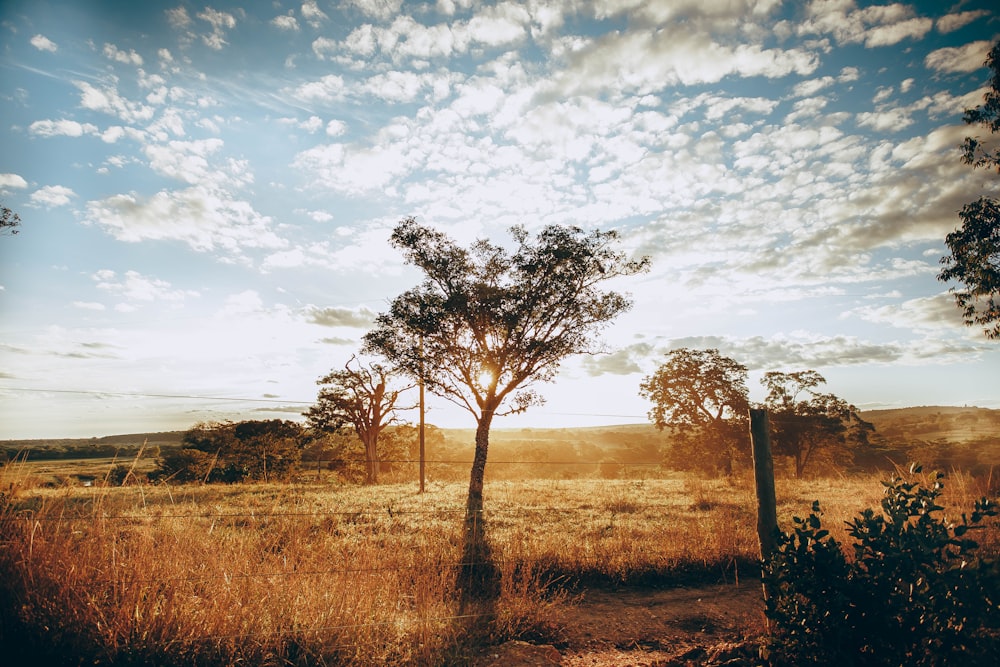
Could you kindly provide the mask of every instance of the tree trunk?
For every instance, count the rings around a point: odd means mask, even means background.
[[[370,485],[374,485],[378,483],[378,469],[377,446],[377,436],[367,433],[364,441],[366,464],[366,483]]]
[[[493,410],[484,410],[478,421],[475,439],[475,452],[470,477],[467,505],[466,522],[470,521],[482,513],[483,507],[483,497],[484,479],[489,443],[489,433],[493,416]]]
[[[457,584],[460,591],[460,609],[467,610],[470,604],[490,604],[498,598],[500,591],[500,572],[493,560],[487,534],[485,517],[483,513],[483,494],[485,467],[488,453],[489,432],[493,416],[493,409],[483,410],[477,424],[475,453],[471,472],[466,511],[462,560]]]

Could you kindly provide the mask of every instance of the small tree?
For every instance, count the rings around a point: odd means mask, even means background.
[[[597,352],[594,334],[632,305],[624,295],[598,289],[606,280],[645,271],[649,260],[630,260],[616,248],[618,233],[595,231],[587,233],[577,227],[547,226],[533,240],[521,226],[512,228],[513,250],[481,239],[467,249],[458,246],[444,234],[408,218],[398,224],[391,237],[393,246],[403,251],[407,261],[424,271],[424,282],[394,299],[388,312],[378,315],[374,329],[365,336],[365,349],[385,356],[393,365],[413,379],[423,378],[426,388],[468,410],[476,421],[475,452],[471,470],[466,510],[467,546],[480,550],[484,546],[482,527],[483,487],[491,424],[495,416],[520,412],[542,401],[530,384],[553,380],[562,360],[573,354]],[[478,562],[482,553],[466,553]]]
[[[674,466],[691,467],[718,466],[731,474],[733,460],[748,449],[747,411],[749,406],[746,367],[732,359],[721,355],[717,349],[698,350],[683,348],[669,352],[667,359],[654,373],[642,380],[639,394],[654,403],[648,417],[658,429],[671,428],[675,436],[672,458]]]
[[[317,381],[322,387],[319,393],[317,403],[304,413],[312,426],[321,431],[335,431],[345,424],[351,426],[364,446],[366,466],[366,484],[376,484],[378,480],[379,462],[378,441],[383,429],[395,420],[395,413],[400,394],[413,386],[394,389],[388,387],[389,372],[379,364],[364,365],[359,362],[353,367],[356,358],[352,357],[345,365],[343,370],[334,371]]]
[[[945,240],[951,254],[942,257],[940,261],[945,267],[937,276],[940,281],[959,281],[966,289],[951,288],[957,305],[962,311],[966,326],[983,326],[987,338],[1000,340],[1000,201],[992,197],[981,197],[961,209],[962,227],[948,234]],[[992,135],[1000,131],[1000,42],[996,42],[990,51],[984,64],[992,73],[982,106],[966,110],[963,119],[967,124],[984,126]],[[972,137],[965,137],[962,160],[974,168],[995,168],[1000,174],[1000,149]]]
[[[794,460],[796,477],[801,478],[807,465],[820,450],[832,450],[836,447],[847,443],[866,444],[874,427],[859,416],[857,408],[831,393],[820,393],[814,390],[826,382],[824,377],[816,371],[808,370],[793,373],[767,372],[760,382],[769,390],[764,404],[770,412],[773,449],[774,453],[790,456]]]

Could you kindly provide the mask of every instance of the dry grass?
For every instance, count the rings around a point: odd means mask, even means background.
[[[706,575],[729,578],[757,556],[755,497],[750,476],[711,481],[677,475],[655,480],[545,480],[487,483],[488,533],[504,580],[500,597],[489,609],[460,609],[453,581],[462,551],[463,484],[434,485],[421,496],[412,483],[363,488],[319,485],[153,486],[34,489],[15,465],[0,474],[0,488],[9,489],[0,518],[0,631],[9,645],[17,636],[30,651],[75,657],[81,663],[186,665],[231,663],[354,665],[381,663],[431,665],[461,662],[476,643],[515,637],[557,637],[555,608],[570,604],[562,583],[595,581],[639,583]],[[882,489],[876,477],[778,482],[779,522],[787,527],[793,514],[804,516],[815,498],[823,501],[826,522],[839,540],[836,528],[864,507],[877,507]],[[953,498],[965,509],[984,482],[958,476],[952,484]],[[750,579],[758,574],[751,566],[741,575]]]

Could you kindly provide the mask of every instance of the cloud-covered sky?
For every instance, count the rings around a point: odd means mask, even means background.
[[[962,111],[981,102],[988,74],[982,63],[1000,28],[992,1],[906,2],[739,0],[531,0],[527,2],[356,0],[162,2],[15,0],[0,4],[0,199],[23,218],[21,234],[0,237],[0,438],[74,436],[186,428],[201,420],[296,417],[316,395],[316,380],[351,357],[376,314],[420,277],[387,242],[393,224],[410,214],[466,243],[482,236],[500,240],[515,223],[534,231],[553,223],[620,231],[627,251],[652,257],[652,272],[613,285],[632,294],[635,308],[603,333],[608,354],[567,360],[556,382],[538,387],[549,403],[496,426],[577,425],[643,421],[648,406],[637,396],[639,382],[675,347],[714,347],[749,366],[753,384],[764,371],[816,369],[828,379],[827,389],[864,408],[939,404],[999,407],[1000,345],[963,326],[946,286],[936,280],[945,235],[959,224],[957,210],[981,194],[1000,194],[1000,178],[961,164]],[[443,426],[470,426],[471,419],[437,401],[428,419]]]

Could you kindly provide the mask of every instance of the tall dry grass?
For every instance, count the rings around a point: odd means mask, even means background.
[[[463,484],[432,485],[428,494],[417,494],[414,483],[355,488],[316,485],[148,486],[36,489],[10,465],[0,476],[0,488],[7,489],[0,516],[0,641],[37,661],[38,654],[81,664],[219,665],[223,664],[426,665],[462,663],[477,644],[515,637],[558,639],[560,614],[571,601],[571,583],[691,581],[692,576],[757,581],[756,501],[750,476],[714,480],[672,475],[663,479],[502,481],[487,484],[489,538],[504,581],[500,597],[488,608],[461,609],[454,581],[462,550]],[[815,498],[822,500],[832,530],[865,507],[877,507],[881,492],[877,476],[804,482],[779,480],[779,521],[787,527],[793,514],[804,516]],[[960,477],[951,487],[962,505],[981,482]]]

